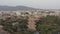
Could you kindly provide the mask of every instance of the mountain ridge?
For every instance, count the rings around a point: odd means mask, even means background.
[[[6,11],[12,11],[23,10],[36,10],[36,8],[29,7],[25,6],[0,6],[0,12],[1,10]]]

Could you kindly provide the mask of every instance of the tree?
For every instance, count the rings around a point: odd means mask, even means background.
[[[17,17],[7,17],[6,20],[4,20],[2,19],[1,25],[3,25],[3,29],[6,31],[10,32],[12,34],[21,34],[19,33],[23,34],[32,33],[27,30],[28,27],[27,26],[28,22],[27,24],[28,20],[29,19],[21,18],[17,19]]]
[[[49,16],[48,14],[48,16],[40,18],[41,19],[36,22],[36,27],[37,31],[38,31],[42,34],[48,34],[48,32],[51,34],[52,34],[52,32],[60,31],[60,24],[59,26],[60,22],[60,18],[59,18],[56,16]]]

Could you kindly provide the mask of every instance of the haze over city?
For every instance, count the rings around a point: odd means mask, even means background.
[[[23,6],[27,6],[36,8],[47,9],[60,9],[60,3],[59,5],[60,1],[60,0],[0,0],[0,5],[5,6],[21,6],[19,5]]]
[[[60,34],[60,0],[0,0],[0,34]]]

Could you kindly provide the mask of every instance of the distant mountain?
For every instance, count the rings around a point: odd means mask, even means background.
[[[1,10],[6,11],[12,11],[23,10],[36,10],[36,8],[33,8],[25,6],[0,6],[0,12]]]

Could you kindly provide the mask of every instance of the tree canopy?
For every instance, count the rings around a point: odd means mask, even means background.
[[[56,32],[60,31],[60,18],[56,16],[49,16],[48,14],[48,16],[40,18],[40,20],[36,21],[36,29],[42,34],[48,34],[51,33],[52,34],[52,32]],[[48,33],[48,32],[49,32],[50,33]]]

